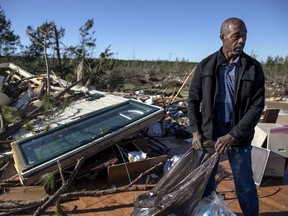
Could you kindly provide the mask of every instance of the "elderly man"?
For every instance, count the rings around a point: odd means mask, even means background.
[[[220,30],[220,38],[222,42],[222,47],[216,52],[203,59],[198,65],[191,82],[189,92],[188,113],[191,131],[193,138],[192,144],[194,148],[202,150],[207,147],[202,144],[206,141],[214,141],[214,150],[220,154],[227,154],[233,174],[236,192],[242,211],[245,216],[257,216],[259,213],[259,205],[257,192],[253,177],[251,161],[251,144],[254,134],[254,128],[259,120],[264,106],[265,97],[264,78],[263,70],[260,63],[256,60],[243,52],[247,36],[247,31],[245,23],[241,19],[233,17],[224,21]],[[209,196],[211,192],[216,190],[215,176],[217,172],[217,165],[212,172],[211,176],[203,196]]]

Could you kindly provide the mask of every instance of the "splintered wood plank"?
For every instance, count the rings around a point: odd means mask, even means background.
[[[0,197],[0,201],[6,202],[5,201],[9,202],[14,201],[20,201],[18,200],[26,201],[37,200],[43,198],[48,197],[48,196],[42,186],[22,186],[18,187],[11,187],[5,194],[1,194]]]

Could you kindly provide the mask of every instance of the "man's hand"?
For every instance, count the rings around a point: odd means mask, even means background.
[[[230,135],[231,134],[227,134],[223,136],[218,138],[215,144],[215,151],[219,153],[220,154],[226,154],[226,153],[233,142],[235,142],[235,138]]]
[[[195,132],[191,135],[193,135],[192,145],[194,149],[202,150],[202,136],[199,132]]]

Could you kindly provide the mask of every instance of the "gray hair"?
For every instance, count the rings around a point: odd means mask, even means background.
[[[245,22],[239,18],[233,17],[230,18],[226,19],[222,24],[220,30],[220,34],[222,34],[226,35],[228,32],[229,28],[229,24],[232,22],[237,22],[242,23],[240,24],[246,27]]]

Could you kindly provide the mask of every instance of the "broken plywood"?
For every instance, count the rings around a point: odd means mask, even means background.
[[[167,155],[161,155],[150,157],[150,154],[148,150],[148,144],[147,146],[149,140],[145,139],[142,140],[137,140],[129,142],[123,142],[116,145],[118,149],[118,153],[121,158],[122,162],[123,163],[115,164],[108,166],[107,172],[108,178],[108,183],[111,184],[122,182],[126,182],[135,180],[142,173],[143,173],[161,162],[164,164],[153,169],[153,173],[159,173],[163,171],[163,167],[167,159]],[[128,154],[132,152],[143,152],[147,154],[146,158],[142,160],[130,161]]]
[[[138,161],[132,161],[132,162],[113,165],[108,167],[108,183],[111,184],[124,181],[131,179],[131,181],[135,180],[140,174],[153,167],[161,162],[164,164],[167,160],[167,155],[161,155],[163,156],[153,157]],[[153,170],[153,173],[158,173],[162,171],[163,171],[163,166],[160,166]]]

